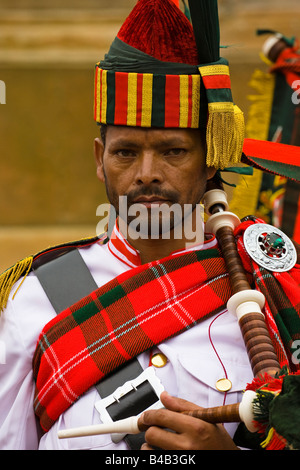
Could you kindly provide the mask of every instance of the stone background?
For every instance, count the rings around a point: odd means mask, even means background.
[[[95,234],[97,222],[96,207],[106,199],[103,188],[96,178],[93,156],[93,140],[98,134],[98,129],[93,120],[93,84],[94,64],[102,58],[125,18],[135,4],[134,0],[0,0],[0,79],[6,83],[6,104],[0,107],[0,272],[19,259],[53,244]],[[228,46],[222,55],[230,61],[234,101],[242,107],[247,117],[249,104],[247,97],[252,91],[247,84],[255,68],[267,69],[267,65],[262,62],[259,55],[264,38],[256,36],[256,28],[277,30],[289,37],[298,35],[300,20],[299,0],[220,0],[221,44]]]

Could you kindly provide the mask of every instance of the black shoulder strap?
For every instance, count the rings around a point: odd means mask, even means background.
[[[33,268],[36,275],[45,292],[57,314],[58,314],[92,292],[98,287],[83,259],[78,249],[72,249],[45,263]],[[127,381],[138,377],[143,371],[137,359],[133,359],[122,367],[96,384],[96,388],[101,398],[104,398],[112,393],[117,388],[122,385]],[[136,435],[128,435],[124,438],[132,450],[138,450],[144,441],[144,433]]]
[[[34,269],[36,275],[57,314],[89,294],[98,287],[90,273],[78,249],[72,249],[72,250]]]

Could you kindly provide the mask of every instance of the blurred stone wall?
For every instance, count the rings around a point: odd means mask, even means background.
[[[79,236],[94,235],[97,222],[96,207],[105,200],[104,189],[96,178],[93,156],[93,141],[99,131],[93,120],[93,86],[94,64],[103,57],[123,21],[134,5],[136,0],[0,0],[0,79],[6,83],[6,104],[0,107],[0,271],[19,258],[53,243]],[[222,54],[230,60],[233,93],[235,101],[244,109],[246,116],[249,104],[246,96],[252,92],[247,84],[255,67],[266,68],[259,57],[262,40],[254,34],[257,28],[276,29],[288,36],[297,36],[299,28],[299,0],[287,0],[283,3],[276,0],[220,0],[221,43],[229,47]]]

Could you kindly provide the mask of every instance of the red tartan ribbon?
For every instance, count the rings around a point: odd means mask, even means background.
[[[157,344],[189,328],[224,308],[231,294],[231,289],[223,258],[219,250],[215,248],[201,251],[192,251],[153,262],[128,271],[109,282],[61,313],[46,325],[39,338],[33,361],[34,376],[36,380],[36,392],[34,402],[35,411],[40,420],[42,428],[47,431],[61,414],[87,390],[110,372],[127,361]],[[300,333],[299,293],[300,269],[293,269],[294,274],[284,273],[276,277],[274,286],[272,272],[267,275],[250,261],[244,249],[242,239],[239,235],[238,246],[243,262],[248,272],[253,273],[257,288],[268,291],[270,285],[272,291],[267,292],[266,319],[280,359],[284,364],[287,359],[278,328],[275,321],[277,316],[281,321],[282,311],[288,309],[293,312],[294,330]],[[247,227],[243,223],[238,235]],[[283,276],[283,288],[278,284]]]
[[[172,336],[190,327],[201,319],[213,314],[225,305],[230,293],[228,278],[219,250],[211,249],[173,256],[132,269],[112,280],[60,314],[47,324],[41,334],[34,358],[34,374],[36,378],[36,394],[34,405],[36,413],[40,418],[43,429],[48,430],[62,412],[67,408],[83,393],[107,374],[133,357]]]

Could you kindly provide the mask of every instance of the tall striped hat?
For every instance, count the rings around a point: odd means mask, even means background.
[[[228,62],[219,56],[219,29],[217,0],[189,0],[189,11],[191,22],[180,9],[177,0],[139,0],[119,31],[104,59],[97,63],[95,69],[94,117],[97,123],[115,125],[166,128],[206,128],[207,144],[207,165],[222,169],[229,165],[238,163],[241,159],[244,136],[244,120],[242,112],[233,103],[231,89]]]

